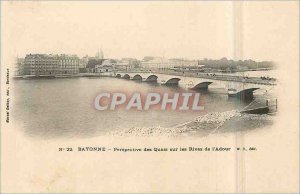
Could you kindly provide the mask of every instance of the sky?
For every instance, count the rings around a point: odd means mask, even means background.
[[[171,2],[145,1],[141,2],[133,1],[127,1],[123,2],[117,1],[110,2],[106,1],[90,1],[86,2],[78,1],[27,1],[23,2],[17,1],[4,1],[2,5],[2,42],[3,52],[10,56],[17,56],[22,57],[30,53],[61,53],[94,56],[99,49],[103,50],[105,58],[113,58],[132,57],[140,59],[146,56],[157,56],[169,58],[178,58],[201,59],[205,58],[218,59],[225,57],[232,59],[276,60],[280,52],[286,48],[297,47],[295,41],[299,42],[297,34],[299,34],[299,6],[298,2],[233,2],[229,1],[223,2],[191,1],[185,2],[181,1]]]

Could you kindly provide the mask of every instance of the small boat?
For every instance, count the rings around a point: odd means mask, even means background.
[[[254,114],[266,114],[270,112],[268,111],[270,111],[268,106],[262,106],[264,107],[259,107],[251,109],[248,109],[240,111],[241,113]]]
[[[277,99],[275,100],[275,104],[270,105],[269,101],[271,100],[267,99],[265,103],[261,102],[255,100],[241,110],[240,113],[255,114],[268,114],[277,112]]]

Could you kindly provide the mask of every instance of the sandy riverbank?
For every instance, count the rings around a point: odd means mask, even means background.
[[[246,131],[260,128],[267,125],[271,125],[273,123],[272,116],[268,115],[258,115],[242,114],[237,110],[232,110],[230,111],[209,113],[205,115],[196,118],[189,122],[185,123],[172,127],[167,128],[158,126],[150,127],[136,127],[118,130],[108,133],[108,135],[115,136],[122,136],[126,137],[135,136],[147,137],[156,136],[164,136],[171,137],[182,136],[186,136],[196,134],[200,136],[206,136],[210,134],[217,133],[223,133],[239,131]]]

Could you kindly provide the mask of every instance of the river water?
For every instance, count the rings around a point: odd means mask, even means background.
[[[113,92],[118,91],[127,93],[140,92],[144,94],[151,92],[168,93],[190,91],[186,88],[201,81],[207,81],[197,78],[191,78],[181,77],[180,88],[171,88],[164,86],[139,83],[132,81],[107,77],[97,78],[88,78],[83,77],[79,78],[52,79],[26,80],[13,80],[13,87],[14,94],[12,100],[12,108],[11,117],[12,121],[20,125],[24,133],[29,136],[46,138],[69,137],[91,137],[105,134],[112,131],[120,130],[135,127],[173,127],[186,122],[190,121],[199,116],[215,112],[223,112],[233,110],[240,110],[248,104],[237,99],[228,98],[226,88],[227,83],[215,82],[209,86],[209,91],[201,93],[201,102],[205,109],[202,111],[174,111],[170,110],[166,111],[155,110],[143,111],[118,109],[113,111],[99,111],[94,108],[94,100],[97,94],[104,92]],[[267,88],[265,86],[255,94],[255,98],[259,98],[263,96]],[[159,81],[166,80],[172,76],[159,75]],[[141,74],[143,78],[147,78],[148,74]]]

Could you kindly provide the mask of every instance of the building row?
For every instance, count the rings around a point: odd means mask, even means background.
[[[168,59],[163,57],[144,57],[144,58],[141,62],[141,67],[147,69],[158,69],[165,68],[182,67],[198,66],[198,61],[196,60],[192,60],[177,58]]]
[[[79,73],[79,58],[75,55],[64,55],[66,54],[59,55],[55,55],[49,54],[51,55],[43,54],[28,54],[24,59],[24,60],[19,59],[18,66],[18,72],[22,75],[48,75],[69,74],[75,74]]]
[[[100,73],[116,71],[129,71],[133,69],[146,69],[150,70],[152,69],[167,68],[187,66],[197,66],[198,62],[196,60],[174,59],[168,59],[160,57],[144,57],[141,61],[134,58],[110,59],[103,59],[103,52],[97,53],[95,57],[83,56],[85,57],[80,58],[76,55],[70,55],[62,54],[58,55],[48,54],[29,54],[24,58],[17,58],[17,75],[58,75],[67,74],[90,73]]]
[[[164,68],[185,67],[198,66],[198,62],[197,60],[175,59],[168,59],[160,57],[146,57],[142,60],[138,60],[134,58],[111,59],[99,59],[95,58],[88,60],[87,64],[86,65],[87,72],[93,72],[98,73],[111,71],[116,70],[129,71],[133,69],[137,69],[152,70]]]
[[[131,58],[113,59],[103,59],[91,58],[87,63],[85,67],[80,69],[80,72],[85,71],[89,73],[99,73],[117,71],[128,71],[132,69],[139,68],[139,61],[136,59]]]

